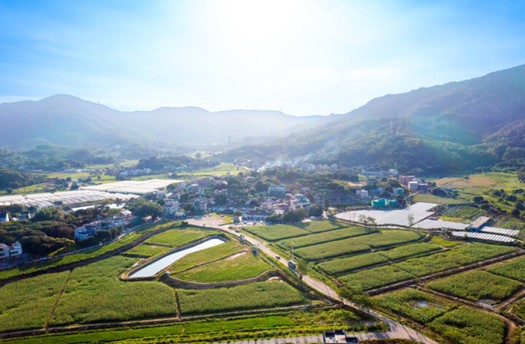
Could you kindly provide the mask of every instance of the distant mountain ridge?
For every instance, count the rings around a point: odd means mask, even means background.
[[[236,110],[212,112],[197,107],[161,108],[151,111],[122,112],[69,95],[56,95],[37,101],[26,101],[0,104],[0,122],[7,124],[0,126],[0,145],[15,147],[43,144],[55,144],[73,146],[117,145],[140,140],[170,144],[227,144],[230,138],[235,142],[248,137],[272,137],[285,135],[322,120],[321,116],[299,117],[291,116],[278,111],[250,110]]]
[[[313,129],[289,137],[279,142],[262,146],[241,148],[228,156],[245,156],[247,152],[259,152],[259,158],[300,160],[375,168],[395,167],[404,172],[436,174],[495,168],[523,168],[525,159],[525,65],[516,67],[468,80],[414,90],[407,93],[388,95],[373,99],[363,106],[343,115],[337,115]]]

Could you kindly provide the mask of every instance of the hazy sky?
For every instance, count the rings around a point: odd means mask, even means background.
[[[419,87],[466,79],[525,63],[525,1],[367,1],[350,1],[225,0],[153,1],[123,0],[119,1],[101,0],[48,1],[0,0],[0,101],[43,98],[55,94],[70,94],[123,110],[151,109],[163,106],[199,106],[213,111],[239,108],[274,109],[297,115],[345,113],[375,97],[390,93],[400,93]]]

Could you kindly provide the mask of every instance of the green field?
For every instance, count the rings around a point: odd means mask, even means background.
[[[298,227],[305,229],[313,233],[322,232],[331,230],[339,228],[346,227],[347,226],[343,224],[335,221],[327,220],[312,220],[314,221],[305,222],[301,224],[298,225]]]
[[[416,194],[413,199],[415,203],[416,202],[434,203],[439,204],[465,204],[467,201],[463,199],[453,198],[434,196],[436,195],[429,194],[423,193],[425,194]]]
[[[459,241],[455,241],[444,239],[443,237],[439,236],[433,236],[431,240],[431,243],[447,248],[455,247],[456,246],[463,245],[464,243],[465,242]]]
[[[177,316],[177,307],[175,293],[173,289],[159,282],[125,282],[118,280],[117,276],[135,263],[136,259],[118,256],[117,256],[75,269],[74,269],[50,323],[52,325],[78,324],[109,321],[118,321],[168,316]]]
[[[152,244],[142,243],[144,244],[138,245],[127,251],[126,251],[124,255],[129,256],[135,256],[147,258],[162,254],[170,250],[170,247],[162,246],[160,246]]]
[[[269,241],[276,241],[288,238],[311,234],[305,229],[296,226],[279,224],[276,225],[257,226],[251,227],[251,226],[246,228],[247,231]]]
[[[374,297],[374,302],[379,306],[386,309],[420,323],[425,324],[429,323],[437,317],[442,315],[455,307],[455,304],[418,290],[407,288],[384,294],[380,296]]]
[[[477,243],[472,243],[455,248],[449,251],[436,253],[429,256],[409,259],[405,261],[395,264],[400,268],[413,274],[419,277],[429,275],[433,273],[442,271],[495,257],[514,252],[516,248],[505,246],[500,246]]]
[[[461,307],[446,313],[442,316],[429,323],[429,327],[449,340],[453,343],[467,343],[486,344],[505,343],[505,325],[503,321],[495,315],[490,314],[467,307]]]
[[[63,287],[70,272],[61,272],[63,273],[48,274],[8,284],[0,288],[0,331],[5,331],[19,329],[24,329],[43,328],[56,301],[59,293]]]
[[[260,258],[255,256],[249,251],[242,251],[237,254],[226,258],[173,274],[174,277],[184,280],[202,283],[220,282],[241,280],[256,277],[272,268]]]
[[[390,284],[410,279],[415,276],[392,265],[388,265],[370,269],[364,270],[351,274],[340,277],[339,280],[345,284],[360,290],[365,291]]]
[[[512,313],[517,316],[524,320],[525,320],[525,299],[522,299],[520,300],[512,306]]]
[[[351,227],[328,231],[294,238],[281,241],[277,244],[284,248],[292,247],[298,248],[318,244],[362,235],[376,232],[378,231],[362,227],[353,226],[355,227]]]
[[[175,262],[171,267],[170,272],[174,273],[195,267],[195,266],[209,262],[215,260],[224,258],[245,250],[247,246],[241,244],[237,241],[232,240],[225,243],[196,252],[195,252],[183,257]]]
[[[286,283],[278,281],[271,282],[261,282],[248,284],[229,288],[223,288],[199,290],[188,290],[178,289],[177,294],[179,298],[182,315],[215,313],[220,312],[249,309],[282,307],[307,303],[306,297],[299,291]]]
[[[379,253],[370,253],[358,255],[354,256],[330,260],[318,264],[318,267],[327,273],[333,275],[338,275],[350,272],[351,271],[387,262],[389,261],[385,256]]]
[[[164,245],[172,247],[180,246],[205,237],[214,234],[220,233],[219,231],[205,230],[189,227],[191,228],[178,228],[166,231],[160,234],[154,236],[148,239],[146,243],[154,245]]]
[[[385,230],[377,233],[339,240],[311,246],[304,247],[296,250],[297,255],[307,260],[317,260],[352,254],[366,251],[372,248],[378,248],[392,246],[414,241],[419,240],[424,234],[412,231],[394,230]]]
[[[66,344],[81,343],[124,342],[128,343],[143,342],[183,343],[194,342],[204,343],[239,340],[240,339],[292,336],[308,334],[318,334],[335,326],[339,328],[346,328],[350,330],[362,328],[364,320],[348,310],[336,309],[314,309],[310,311],[301,311],[286,313],[238,317],[234,318],[207,319],[198,321],[180,322],[158,326],[97,330],[69,333],[52,334],[19,339],[7,339],[3,341],[12,344],[54,344],[59,343]]]
[[[486,271],[502,276],[517,280],[521,282],[525,282],[525,256],[514,260],[496,265],[486,269]]]
[[[485,271],[468,271],[450,277],[429,283],[427,286],[435,290],[451,295],[474,301],[486,300],[499,302],[509,297],[522,288],[522,284],[516,281],[503,277],[495,275]]]
[[[448,207],[442,214],[442,216],[464,220],[473,220],[482,215],[483,215],[483,210],[479,208],[467,205],[456,206]]]
[[[382,255],[391,260],[398,260],[403,259],[414,256],[427,254],[441,250],[441,246],[435,244],[425,243],[417,243],[400,246],[392,249],[377,252]]]

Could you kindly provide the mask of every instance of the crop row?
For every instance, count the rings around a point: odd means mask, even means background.
[[[287,248],[292,247],[298,248],[327,242],[337,240],[358,236],[373,233],[378,231],[362,227],[354,226],[350,227],[319,233],[302,236],[281,241],[278,243],[280,247]]]

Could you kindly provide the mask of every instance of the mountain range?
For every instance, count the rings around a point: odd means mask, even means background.
[[[276,111],[238,110],[211,112],[196,107],[162,108],[153,111],[123,112],[71,96],[57,95],[42,100],[0,104],[0,137],[0,146],[29,147],[41,144],[55,144],[72,146],[123,145],[140,142],[153,145],[226,145],[231,140],[235,147],[224,153],[223,159],[256,158],[261,160],[284,159],[376,168],[397,168],[403,172],[435,174],[461,172],[479,169],[516,169],[524,167],[525,155],[525,64],[473,79],[413,90],[407,93],[387,95],[373,99],[366,104],[348,113],[328,116],[295,117]]]

